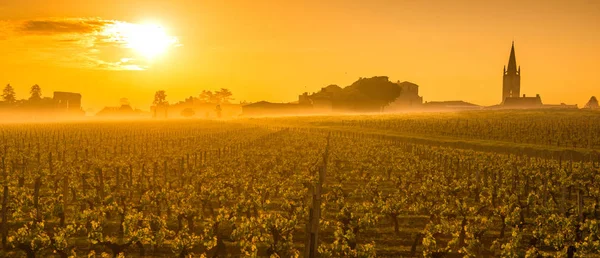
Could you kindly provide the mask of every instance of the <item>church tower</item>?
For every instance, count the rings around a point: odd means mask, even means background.
[[[517,69],[516,61],[514,45],[514,41],[513,41],[509,59],[508,68],[504,66],[503,80],[502,103],[508,97],[520,97],[520,65]]]

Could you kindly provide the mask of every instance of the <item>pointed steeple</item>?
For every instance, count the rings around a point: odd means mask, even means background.
[[[520,97],[520,67],[517,67],[516,58],[514,47],[514,41],[513,41],[510,54],[508,66],[505,66],[505,71],[503,77],[502,103],[508,98],[511,97]]]
[[[517,70],[516,59],[514,47],[514,42],[513,40],[512,45],[507,70],[508,74],[516,74]]]

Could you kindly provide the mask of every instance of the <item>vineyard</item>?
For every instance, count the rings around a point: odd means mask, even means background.
[[[595,151],[600,147],[600,114],[594,113],[513,112],[480,113],[242,119],[225,121],[180,120],[174,121],[99,122],[0,125],[0,139],[2,198],[0,233],[1,243],[0,257],[590,257],[600,257],[600,160]],[[501,152],[488,147],[472,148],[483,144],[528,144],[538,152],[526,153],[504,146]],[[476,141],[470,145],[448,147],[449,138]],[[428,137],[429,141],[410,140]]]

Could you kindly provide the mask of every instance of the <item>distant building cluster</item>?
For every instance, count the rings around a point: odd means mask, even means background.
[[[339,113],[352,112],[381,112],[393,102],[399,105],[419,106],[422,102],[422,98],[418,94],[418,86],[409,82],[399,83],[390,82],[388,76],[378,76],[369,78],[360,78],[351,85],[343,88],[336,85],[331,85],[321,88],[320,91],[310,94],[306,92],[298,96],[298,101],[290,103],[273,103],[262,101],[242,106],[242,111],[243,115],[255,116],[256,115],[273,115],[288,114],[292,115],[313,114],[325,114],[333,112]]]
[[[317,92],[310,93],[306,92],[299,95],[297,101],[289,103],[275,103],[264,101],[249,104],[245,103],[235,104],[231,103],[232,93],[224,88],[213,92],[204,90],[200,95],[172,104],[167,103],[165,91],[158,91],[149,112],[132,108],[127,99],[123,99],[119,107],[106,107],[95,115],[105,117],[121,117],[125,118],[146,116],[158,118],[177,117],[198,117],[211,118],[232,117],[241,114],[247,116],[320,114],[354,112],[399,112],[420,110],[427,111],[444,111],[497,109],[577,108],[577,105],[558,104],[552,105],[542,103],[541,95],[529,96],[521,93],[521,69],[516,60],[514,41],[511,47],[508,64],[504,66],[503,73],[501,100],[499,104],[485,107],[460,100],[442,101],[425,101],[419,94],[419,85],[406,81],[391,82],[387,76],[377,76],[369,78],[362,77],[347,87],[341,87],[337,85],[330,85],[322,88]],[[30,99],[17,100],[13,86],[9,84],[4,88],[0,105],[0,114],[4,117],[43,117],[48,114],[56,115],[81,116],[85,114],[81,106],[82,95],[78,93],[56,91],[51,98],[41,96],[41,88],[37,85],[32,86]],[[592,96],[583,108],[588,109],[600,109],[597,98]]]
[[[37,84],[31,87],[30,91],[31,95],[28,99],[16,99],[16,95],[13,87],[9,84],[4,88],[2,96],[3,100],[0,103],[0,117],[17,121],[22,120],[44,120],[48,118],[65,117],[77,117],[85,114],[81,106],[81,101],[82,97],[80,93],[62,92],[58,91],[53,93],[53,97],[43,97],[41,87]]]
[[[416,110],[428,110],[432,111],[457,110],[502,109],[529,109],[552,108],[577,108],[577,105],[568,105],[563,103],[554,105],[544,104],[539,93],[533,96],[521,95],[521,68],[517,65],[514,41],[510,51],[508,66],[504,66],[501,99],[500,104],[486,107],[459,100],[445,101],[423,101],[423,97],[419,95],[419,85],[408,81],[391,83],[385,75],[371,78],[361,78],[352,85],[345,88],[334,85],[330,85],[313,94],[305,93],[299,96],[298,102],[290,103],[271,103],[264,101],[246,105],[241,108],[244,115],[298,114],[313,113],[323,113],[353,111],[364,112],[398,112]],[[370,101],[385,94],[396,96],[393,100],[385,102],[385,105],[381,106],[381,102]],[[593,96],[584,108],[591,109],[599,109],[598,102]],[[365,90],[365,82],[370,83]]]

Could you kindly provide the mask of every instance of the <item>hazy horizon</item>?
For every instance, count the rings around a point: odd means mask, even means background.
[[[477,2],[467,1],[435,1],[431,2],[405,1],[310,1],[304,2],[232,1],[227,2],[182,0],[174,1],[84,1],[66,0],[59,4],[38,0],[8,0],[0,2],[0,54],[4,57],[0,65],[0,85],[12,84],[19,98],[26,98],[32,84],[40,84],[44,96],[51,96],[53,91],[81,92],[83,109],[93,108],[95,113],[105,106],[117,106],[120,98],[127,97],[134,107],[148,110],[156,90],[166,90],[170,102],[180,101],[189,96],[197,96],[202,90],[231,89],[236,100],[285,102],[296,100],[299,93],[315,92],[329,84],[348,86],[360,77],[389,76],[391,81],[409,81],[417,84],[424,101],[461,100],[481,105],[499,104],[502,85],[502,67],[508,63],[511,41],[515,41],[517,63],[522,69],[521,92],[530,96],[540,94],[544,103],[553,104],[562,103],[584,105],[592,95],[598,95],[599,80],[594,68],[600,58],[600,34],[596,29],[599,24],[600,3],[589,1],[547,1],[540,5],[532,1]],[[165,35],[159,49],[145,49],[146,42],[119,41],[104,33],[115,24],[120,33],[132,26],[156,25],[161,27]]]
[[[245,0],[0,0],[0,136],[0,183],[3,198],[0,207],[0,257],[364,257],[600,257],[600,101],[598,65],[600,58],[600,0],[497,1],[449,0],[309,0],[303,1]]]

